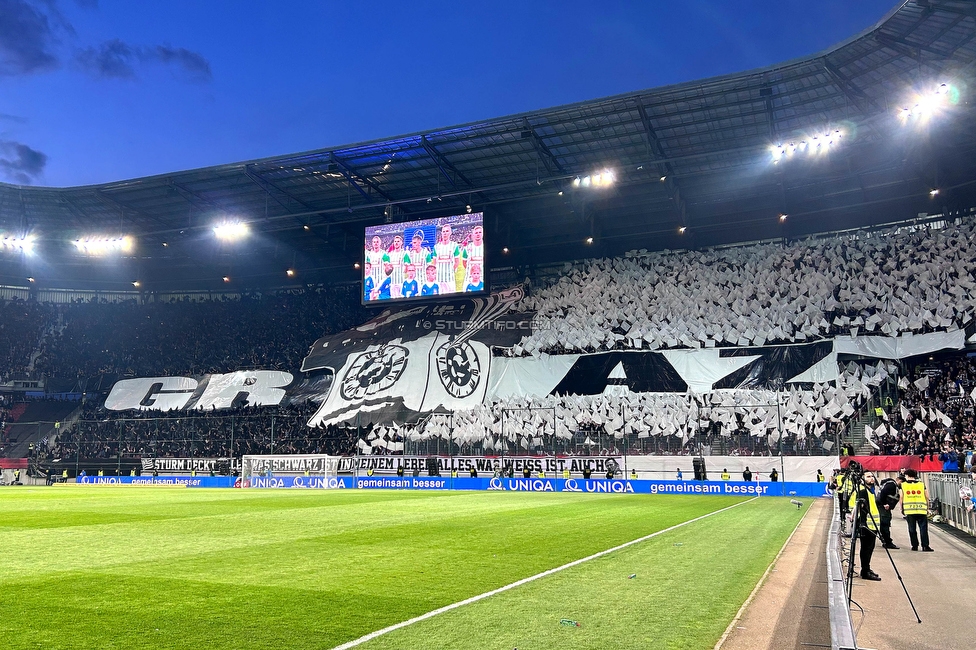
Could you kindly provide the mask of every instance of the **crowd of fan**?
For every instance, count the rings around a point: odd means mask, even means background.
[[[7,381],[11,376],[25,373],[33,353],[37,348],[46,330],[55,322],[57,311],[53,305],[15,299],[8,301],[0,301],[0,381]]]
[[[908,375],[900,381],[901,394],[898,406],[884,413],[886,420],[879,423],[869,434],[877,448],[876,453],[890,455],[918,455],[946,461],[953,457],[958,460],[964,451],[976,449],[976,432],[974,402],[976,398],[976,359],[966,356],[954,356],[923,362],[910,369]]]
[[[888,380],[895,367],[883,362],[865,365],[849,364],[835,384],[817,383],[805,388],[794,384],[780,391],[768,389],[743,389],[716,391],[709,394],[681,393],[633,393],[626,390],[597,395],[511,396],[445,416],[435,416],[416,425],[382,427],[373,431],[360,447],[363,453],[385,453],[390,448],[429,448],[431,441],[444,441],[475,453],[535,453],[544,449],[561,453],[596,447],[619,453],[629,449],[647,453],[695,453],[702,445],[710,447],[710,452],[746,455],[769,453],[817,454],[836,449],[839,428],[856,418],[877,386]]]
[[[335,427],[309,429],[307,422],[315,408],[314,404],[306,402],[287,406],[267,407],[246,407],[216,411],[193,410],[179,413],[141,412],[108,412],[87,404],[79,421],[44,448],[45,460],[82,458],[87,459],[102,459],[154,457],[205,458],[236,457],[249,454],[355,454],[358,430]]]
[[[344,330],[361,323],[365,318],[358,301],[358,292],[349,286],[324,289],[292,291],[261,295],[244,295],[238,299],[192,300],[138,304],[134,301],[118,303],[83,303],[45,307],[61,315],[64,327],[45,339],[36,366],[38,372],[47,376],[63,378],[89,377],[102,373],[131,376],[196,375],[252,368],[297,370],[312,343],[322,335]]]
[[[560,279],[524,300],[523,308],[537,311],[536,330],[512,351],[516,354],[587,352],[616,349],[662,349],[686,347],[740,346],[803,341],[838,335],[920,333],[958,328],[970,322],[976,312],[976,280],[972,261],[976,256],[976,223],[968,222],[939,229],[923,227],[891,230],[784,244],[772,243],[701,252],[639,252],[623,257],[569,265]]]

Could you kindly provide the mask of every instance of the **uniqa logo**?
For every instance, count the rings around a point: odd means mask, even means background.
[[[585,481],[585,488],[587,492],[602,493],[635,493],[634,489],[629,481]]]
[[[582,492],[582,489],[578,485],[576,479],[566,479],[563,490],[565,492]]]
[[[517,491],[548,492],[555,492],[555,489],[551,481],[538,479],[534,480],[530,479],[522,479],[520,480],[509,480],[509,490]]]
[[[495,477],[490,480],[488,490],[506,490],[500,478]]]
[[[335,477],[324,478],[319,477],[306,478],[299,476],[294,478],[292,487],[297,488],[324,489],[340,489],[346,487],[343,481]]]

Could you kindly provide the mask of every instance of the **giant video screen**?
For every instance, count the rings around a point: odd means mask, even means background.
[[[379,225],[366,228],[364,261],[362,265],[363,277],[363,304],[372,304],[393,301],[411,301],[447,296],[483,294],[486,290],[485,253],[483,214],[479,212],[401,223]]]

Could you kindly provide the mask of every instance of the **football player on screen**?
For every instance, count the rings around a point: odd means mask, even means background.
[[[404,259],[405,264],[414,267],[415,275],[423,275],[426,264],[431,261],[430,257],[431,253],[429,249],[424,244],[424,232],[421,228],[417,228],[412,235],[411,246],[406,252]]]
[[[429,264],[426,268],[426,279],[422,288],[421,289],[421,296],[432,296],[439,295],[440,291],[437,279],[437,268],[435,264]]]
[[[371,247],[367,248],[365,252],[365,261],[370,265],[374,286],[378,286],[383,280],[382,272],[383,266],[383,259],[386,253],[382,248],[382,242],[380,236],[373,236],[371,240]]]
[[[419,287],[416,278],[416,271],[414,266],[411,265],[406,267],[406,274],[407,278],[403,283],[401,289],[401,295],[405,298],[409,298],[417,296],[419,292]]]
[[[469,265],[469,280],[464,290],[466,292],[479,292],[484,290],[484,284],[481,275],[481,265],[475,263]]]
[[[483,269],[484,263],[484,254],[483,227],[480,225],[475,225],[471,232],[471,242],[465,240],[461,254],[463,260],[466,268],[465,284],[472,284],[471,269],[475,264]]]
[[[392,265],[392,272],[391,276],[392,284],[392,298],[400,298],[400,291],[404,281],[404,273],[406,252],[403,248],[403,237],[399,234],[394,236],[392,245],[389,251],[384,257],[384,264],[388,264]]]
[[[434,247],[434,253],[437,273],[436,278],[440,293],[454,293],[456,284],[455,273],[460,263],[460,248],[451,240],[452,230],[450,224],[445,224],[441,227],[440,238]]]
[[[384,263],[383,271],[385,278],[378,287],[378,299],[383,300],[387,300],[391,299],[392,280],[391,276],[393,272],[393,266],[389,263]]]

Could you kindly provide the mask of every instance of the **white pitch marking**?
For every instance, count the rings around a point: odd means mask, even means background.
[[[466,605],[471,604],[542,578],[606,555],[706,518],[750,502],[759,498],[758,496],[747,500],[672,526],[642,537],[573,561],[563,565],[517,581],[501,587],[437,609],[413,618],[370,633],[361,637],[335,647],[331,650],[347,650],[394,631],[431,618]]]

